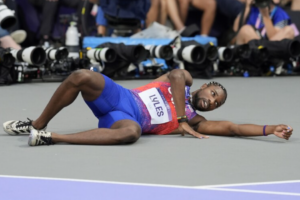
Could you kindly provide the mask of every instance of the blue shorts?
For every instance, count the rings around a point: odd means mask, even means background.
[[[109,78],[103,74],[105,81],[105,86],[101,94],[96,100],[92,101],[85,101],[99,121],[98,124],[98,128],[109,128],[116,122],[120,120],[132,120],[136,122],[141,126],[140,119],[140,112],[136,103],[130,90],[123,87],[119,85],[114,82]]]

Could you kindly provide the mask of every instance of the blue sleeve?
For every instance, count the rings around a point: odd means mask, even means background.
[[[257,19],[259,14],[259,11],[257,7],[253,6],[252,6],[249,12],[248,18],[246,22],[246,24],[253,25],[255,25]]]
[[[291,20],[287,13],[280,7],[277,7],[276,13],[275,14],[272,20],[273,21],[273,25],[278,27],[282,28],[287,25],[290,25],[291,24]]]

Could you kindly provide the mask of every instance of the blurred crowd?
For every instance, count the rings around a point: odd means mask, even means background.
[[[246,43],[252,39],[260,39],[265,38],[269,40],[280,40],[286,38],[291,39],[299,34],[297,27],[286,11],[300,11],[300,0],[273,0],[272,6],[261,9],[253,6],[253,0],[5,0],[4,3],[8,8],[14,11],[17,18],[17,23],[13,26],[7,29],[0,28],[0,37],[1,47],[5,48],[10,47],[16,49],[29,46],[51,44],[49,45],[64,44],[66,31],[71,21],[75,21],[82,37],[87,36],[94,36],[98,37],[113,36],[115,28],[122,31],[116,33],[125,36],[138,32],[149,27],[154,22],[170,27],[177,31],[181,36],[191,37],[196,35],[217,37],[219,45],[238,44],[242,44]],[[267,22],[265,18],[271,19]]]

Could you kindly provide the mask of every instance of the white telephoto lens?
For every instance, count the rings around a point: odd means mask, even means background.
[[[218,49],[219,59],[219,60],[224,61],[225,61],[224,54],[224,53],[227,48],[225,47],[221,47]]]
[[[22,57],[23,61],[24,61],[30,64],[33,64],[32,59],[32,51],[37,47],[31,46],[33,47],[29,47],[25,49],[24,50],[22,54]]]
[[[108,52],[109,48],[105,47],[107,48],[104,48],[98,51],[100,51],[100,59],[106,62],[108,61],[107,58],[106,53]]]
[[[16,19],[14,15],[14,11],[13,11],[9,9],[8,9],[6,5],[2,4],[0,4],[0,23],[3,29],[7,29],[14,25],[16,21]],[[0,2],[1,3],[1,0]]]
[[[162,45],[158,45],[157,47],[156,45],[155,52],[154,53],[156,58],[162,58],[159,51],[160,51],[160,49],[164,46]]]
[[[57,50],[52,47],[51,48],[47,48],[46,51],[47,58],[50,60],[56,60],[56,56]]]
[[[197,45],[190,45],[186,47],[185,47],[182,52],[182,56],[184,60],[190,63],[194,63],[194,61],[192,57],[192,53],[196,46]]]
[[[95,49],[91,49],[87,51],[87,57],[92,60],[97,60],[97,57],[96,59],[95,55],[97,52],[97,50]]]
[[[10,52],[14,58],[19,61],[17,57],[17,54],[19,50],[13,49],[12,48]]]

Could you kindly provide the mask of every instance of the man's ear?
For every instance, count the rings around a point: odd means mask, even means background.
[[[209,86],[205,83],[206,84],[203,84],[200,88],[200,89],[204,89]]]

